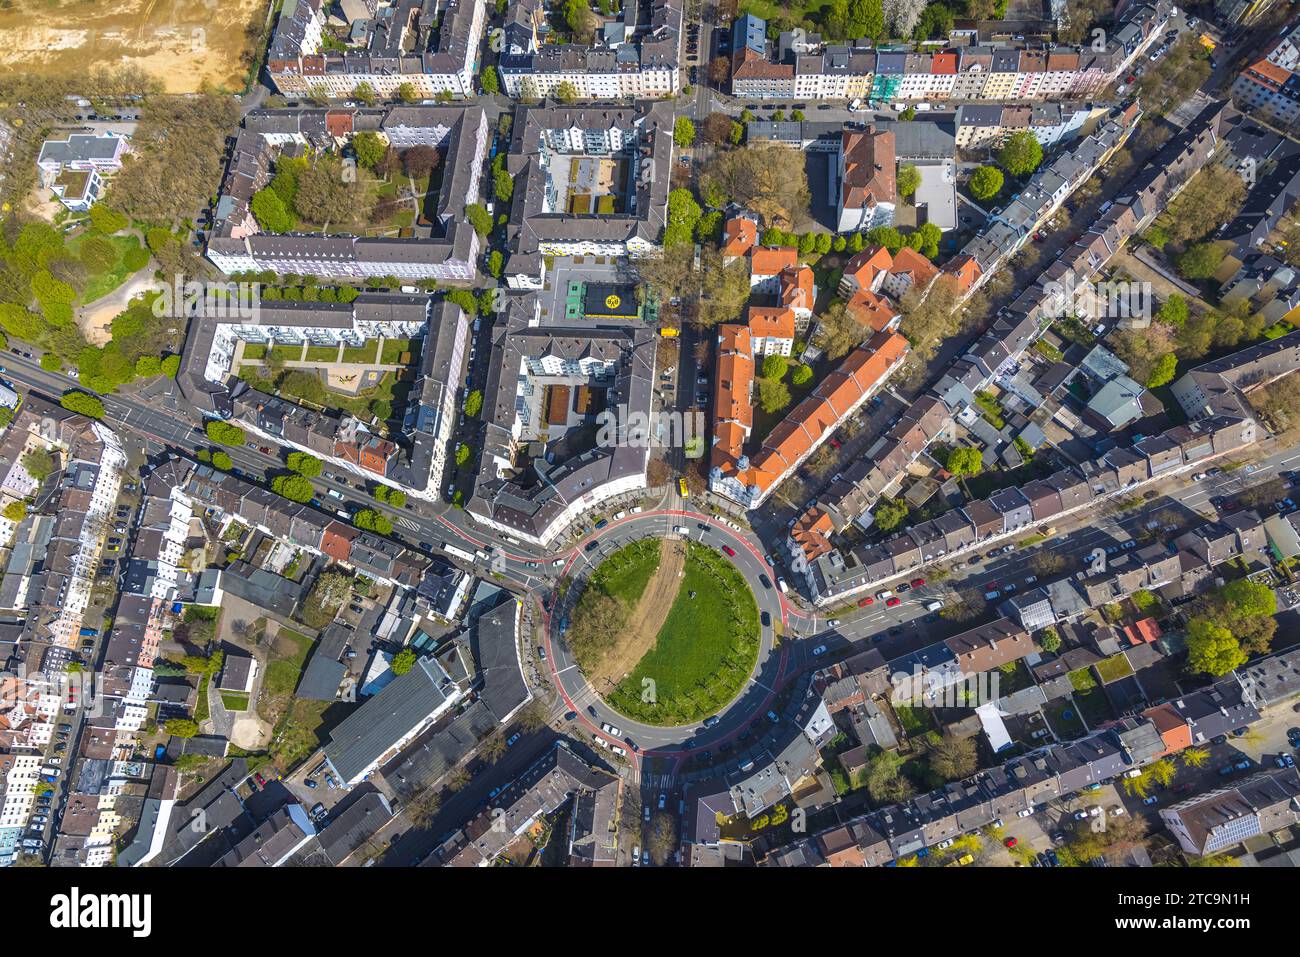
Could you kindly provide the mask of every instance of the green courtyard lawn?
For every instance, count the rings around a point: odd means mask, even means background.
[[[759,621],[756,601],[745,580],[730,562],[710,548],[691,542],[688,549],[682,585],[653,648],[607,698],[610,705],[633,719],[667,727],[695,722],[725,707],[742,690],[756,663],[759,644]],[[644,701],[647,679],[653,682],[654,701]]]
[[[339,351],[337,346],[309,346],[306,355],[306,361],[319,362],[328,362],[332,363],[337,361]]]
[[[250,699],[248,693],[238,692],[222,691],[221,696],[222,704],[227,710],[240,712],[248,710]]]
[[[412,351],[412,341],[408,339],[393,339],[384,341],[380,361],[383,365],[396,365],[401,363],[403,353],[412,353],[412,360],[418,355]]]
[[[378,343],[376,339],[360,347],[346,347],[343,352],[343,362],[354,364],[374,364],[378,351]]]

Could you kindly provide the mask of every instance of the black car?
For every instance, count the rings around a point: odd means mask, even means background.
[[[771,623],[771,619],[770,614],[766,611],[762,611],[760,617],[762,627],[770,627]]]
[[[762,585],[765,589],[772,589],[772,584],[769,578],[764,574],[760,574],[759,578]]]
[[[593,551],[599,547],[599,543],[597,540],[593,540],[585,546],[584,551],[589,552]]]
[[[1211,743],[1214,745],[1221,745],[1227,743],[1227,735],[1218,735],[1211,739]]]
[[[587,708],[588,713],[593,716],[597,716],[597,711],[594,705],[589,705]]]

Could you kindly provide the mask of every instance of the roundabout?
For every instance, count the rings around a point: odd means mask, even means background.
[[[546,650],[553,683],[597,746],[622,746],[634,757],[653,750],[655,756],[680,759],[727,742],[764,714],[784,676],[787,652],[779,638],[787,620],[787,609],[762,553],[743,534],[711,516],[676,509],[631,515],[606,526],[580,544],[562,570],[567,587],[553,592],[546,608]],[[580,624],[577,610],[597,625]]]
[[[582,582],[582,596],[575,601],[565,641],[593,688],[623,717],[661,727],[687,727],[725,709],[738,695],[755,670],[759,646],[760,616],[747,582],[723,552],[684,538],[641,539],[616,550]]]

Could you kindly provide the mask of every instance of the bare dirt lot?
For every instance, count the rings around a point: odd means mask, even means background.
[[[266,0],[114,0],[110,4],[92,0],[9,0],[0,4],[0,73],[23,72],[44,75],[80,75],[96,67],[133,65],[159,79],[171,93],[197,92],[205,82],[218,89],[242,91],[251,60],[254,32],[248,26],[255,21],[260,29],[268,7]]]
[[[629,633],[602,661],[598,670],[590,676],[591,685],[598,690],[612,689],[633,670],[645,655],[651,650],[675,600],[680,586],[686,557],[685,543],[678,540],[661,540],[659,566],[648,583],[629,619]]]

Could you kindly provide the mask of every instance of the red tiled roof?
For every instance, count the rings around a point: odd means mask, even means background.
[[[792,310],[784,306],[749,306],[747,314],[750,332],[753,337],[771,337],[781,339],[793,339],[796,331],[796,320]]]
[[[872,329],[877,332],[883,332],[897,318],[897,314],[885,299],[864,288],[854,293],[845,306],[846,311],[855,321]]]
[[[784,269],[798,266],[798,250],[793,247],[755,247],[750,253],[750,262],[751,276],[775,276],[781,273]]]
[[[735,217],[727,221],[724,227],[724,242],[721,249],[722,254],[727,257],[735,257],[746,255],[758,243],[757,225],[753,220],[743,217]]]

